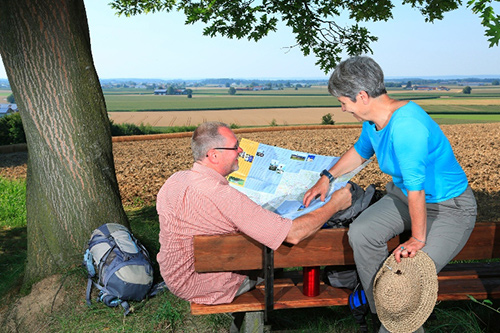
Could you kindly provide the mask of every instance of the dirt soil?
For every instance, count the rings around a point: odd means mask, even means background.
[[[190,168],[193,164],[189,138],[173,138],[169,139],[123,142],[113,143],[116,173],[124,205],[135,205],[154,204],[157,192],[168,177],[177,171]],[[478,221],[500,221],[500,123],[486,124],[446,125],[441,126],[451,143],[459,162],[465,171],[478,201]],[[326,155],[339,156],[349,148],[357,139],[360,133],[360,128],[348,129],[324,129],[263,132],[237,134],[241,138],[245,138],[263,143],[300,151]],[[26,177],[27,153],[0,154],[0,175],[10,178]],[[352,180],[364,187],[373,184],[383,191],[390,177],[381,173],[376,162],[371,164]]]

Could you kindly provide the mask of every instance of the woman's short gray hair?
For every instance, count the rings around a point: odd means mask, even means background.
[[[384,75],[381,68],[372,58],[364,56],[356,56],[343,61],[337,65],[329,80],[328,89],[331,95],[338,97],[344,96],[349,98],[354,102],[356,101],[356,97],[359,92],[364,91],[371,97],[374,98],[386,93],[387,93],[384,82]]]
[[[223,127],[230,129],[228,125],[224,123],[220,122],[205,122],[198,126],[192,135],[191,146],[193,157],[195,162],[203,159],[207,154],[210,149],[217,147],[224,146],[226,139],[219,133],[219,129]]]

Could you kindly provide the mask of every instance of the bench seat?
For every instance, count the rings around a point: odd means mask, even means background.
[[[469,300],[468,294],[479,300],[500,298],[500,261],[491,263],[448,264],[438,276],[439,286],[438,301],[459,300]],[[301,283],[295,284],[292,278],[274,279],[274,310],[282,309],[348,305],[348,297],[351,292],[349,289],[335,288],[323,283],[320,286],[320,295],[313,297],[303,296]],[[261,284],[255,289],[236,297],[233,303],[217,305],[204,305],[191,303],[191,313],[195,315],[234,312],[263,311],[265,306],[265,290]],[[292,276],[297,274],[293,271]]]

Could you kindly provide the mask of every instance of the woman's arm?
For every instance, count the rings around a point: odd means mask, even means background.
[[[408,191],[408,203],[411,222],[411,226],[412,236],[408,241],[398,246],[394,252],[395,257],[397,262],[400,262],[400,257],[414,257],[417,251],[421,249],[425,246],[426,239],[427,219],[427,215],[425,197],[425,193],[424,189],[419,191]],[[401,247],[405,247],[402,251]]]
[[[352,146],[347,152],[343,154],[341,158],[337,162],[329,171],[334,177],[338,177],[344,174],[353,170],[360,165],[366,161],[366,159],[362,158]],[[322,176],[315,185],[308,190],[305,194],[303,199],[303,203],[307,208],[311,201],[320,196],[321,201],[324,201],[330,185],[329,180],[326,176]]]

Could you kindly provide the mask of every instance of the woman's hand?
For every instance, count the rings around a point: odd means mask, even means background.
[[[416,254],[417,251],[422,249],[425,245],[425,243],[420,242],[411,237],[409,240],[404,243],[399,245],[393,252],[393,253],[398,264],[401,260],[401,258],[406,258],[408,257],[413,258]]]
[[[322,176],[313,187],[308,190],[305,194],[303,199],[303,203],[305,207],[308,207],[311,201],[315,199],[319,196],[320,196],[320,200],[324,202],[325,200],[326,194],[328,193],[330,185],[328,178],[324,176]]]

